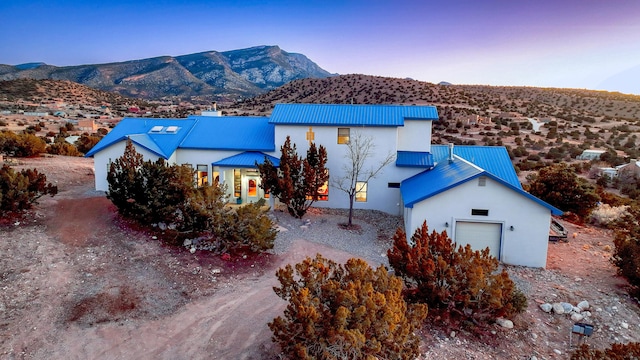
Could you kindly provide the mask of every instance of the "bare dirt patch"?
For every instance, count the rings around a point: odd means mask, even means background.
[[[273,293],[272,287],[277,285],[275,269],[318,253],[342,263],[355,254],[347,249],[317,242],[326,227],[337,228],[345,219],[342,214],[312,210],[308,216],[311,225],[307,226],[282,214],[277,214],[280,226],[287,229],[291,242],[276,253],[226,260],[206,252],[195,253],[163,245],[149,234],[130,227],[119,218],[104,194],[93,191],[92,159],[50,157],[18,160],[19,166],[36,167],[61,188],[55,198],[42,198],[39,206],[25,218],[0,228],[0,359],[278,359],[277,349],[271,342],[267,323],[282,313],[286,304]],[[601,349],[614,342],[640,341],[639,305],[626,295],[624,280],[618,277],[609,260],[613,246],[609,231],[565,223],[570,233],[569,243],[550,243],[547,270],[507,266],[508,270],[529,299],[528,311],[514,319],[515,328],[509,330],[494,326],[486,338],[479,340],[463,329],[450,329],[456,333],[426,328],[420,333],[424,338],[422,359],[528,359],[535,355],[538,359],[569,358],[569,330],[573,322],[567,315],[546,314],[539,309],[540,302],[590,301],[592,316],[585,321],[595,324],[596,332],[587,342]],[[356,220],[362,231],[343,233],[355,242],[371,236],[371,242],[380,245],[391,233],[374,228],[375,218]],[[369,252],[373,266],[386,261],[378,248]]]

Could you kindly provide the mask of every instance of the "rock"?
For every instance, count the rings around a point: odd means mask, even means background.
[[[155,235],[151,237],[153,240],[157,240],[157,235],[156,237]]]
[[[583,315],[579,313],[573,313],[571,316],[571,320],[575,322],[578,322],[584,319],[584,315]]]
[[[629,324],[625,322],[623,322],[620,324],[622,328],[627,329],[629,328]]]
[[[540,305],[541,310],[547,313],[551,312],[552,308],[553,308],[551,304],[547,303],[545,303]]]
[[[190,239],[185,239],[183,243],[183,246],[187,247],[191,245],[192,244],[192,240]]]
[[[514,327],[513,322],[510,320],[502,318],[498,318],[497,320],[496,318],[496,323],[500,326],[504,328],[511,329]]]
[[[538,336],[536,333],[532,333],[531,336],[532,339],[535,340],[539,337]]]
[[[553,352],[559,355],[563,354],[562,353],[560,350],[556,349],[552,350],[555,351]]]
[[[529,360],[537,360],[537,357],[535,356],[531,356]]]
[[[451,331],[450,336],[451,338],[455,338],[456,334],[456,332],[455,331]]]
[[[564,314],[564,308],[561,303],[553,303],[552,306],[554,313],[559,314]]]
[[[158,227],[159,229],[164,231],[165,229],[166,231],[167,225],[164,223],[158,223]]]
[[[563,302],[561,304],[562,308],[563,306],[564,313],[571,313],[573,310],[573,305],[569,303]]]
[[[590,311],[583,311],[581,314],[585,317],[590,317],[592,315]]]
[[[575,306],[572,308],[572,312],[575,313],[581,313],[582,311],[582,309],[578,308],[580,307]]]
[[[584,300],[577,304],[577,307],[581,309],[582,310],[587,310],[589,309],[589,305],[588,301]]]
[[[196,252],[196,248],[195,247],[191,247],[189,251],[191,252],[189,253],[193,253],[192,254]]]

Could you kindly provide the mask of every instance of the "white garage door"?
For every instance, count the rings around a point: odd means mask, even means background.
[[[496,258],[500,259],[501,224],[496,223],[466,222],[456,221],[455,236],[455,242],[459,245],[465,246],[466,244],[470,244],[473,250],[482,250],[489,246],[490,250],[490,254]]]

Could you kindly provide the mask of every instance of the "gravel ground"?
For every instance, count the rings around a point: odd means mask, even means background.
[[[402,218],[377,211],[365,210],[355,210],[353,223],[360,228],[356,230],[348,230],[341,228],[340,224],[346,223],[348,219],[348,211],[337,209],[323,209],[313,208],[301,219],[292,218],[288,213],[278,210],[273,212],[273,217],[280,230],[274,245],[273,253],[278,254],[286,253],[295,239],[303,239],[353,254],[366,260],[373,266],[384,265],[388,267],[387,251],[392,245],[392,237],[396,229],[402,225]]]

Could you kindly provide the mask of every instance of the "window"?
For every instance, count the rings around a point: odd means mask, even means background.
[[[241,171],[238,169],[234,169],[234,197],[238,198],[241,197]]]
[[[329,185],[327,180],[318,190],[318,200],[321,201],[328,201],[328,195]]]
[[[257,183],[255,179],[249,179],[248,182],[248,189],[247,196],[250,197],[256,197],[257,195]]]
[[[366,202],[367,200],[367,182],[356,182],[356,188],[355,201],[358,202]]]
[[[348,128],[338,128],[338,132],[337,143],[340,144],[347,144],[349,143],[350,135],[350,129]]]
[[[471,211],[471,215],[486,216],[488,216],[489,212],[489,210],[487,209],[472,209]]]
[[[388,188],[400,188],[400,183],[398,182],[392,182],[388,183]]]
[[[199,164],[198,166],[197,164],[196,177],[197,177],[196,182],[198,187],[204,186],[204,185],[208,184],[208,165],[203,165]]]
[[[486,176],[480,176],[478,179],[478,186],[482,187],[486,186],[486,180],[487,180]]]
[[[220,183],[220,175],[219,171],[213,171],[212,177],[213,179],[213,183],[216,185]]]

